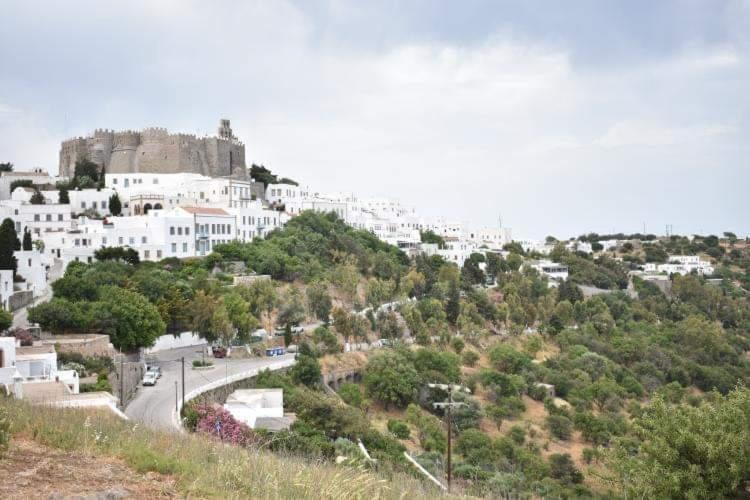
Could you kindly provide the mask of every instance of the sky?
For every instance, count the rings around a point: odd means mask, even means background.
[[[396,198],[424,215],[483,226],[511,226],[515,237],[573,236],[588,232],[663,232],[669,223],[675,233],[750,233],[750,0],[637,0],[501,1],[376,0],[232,1],[149,0],[48,2],[0,0],[0,161],[13,161],[18,171],[37,166],[56,173],[60,141],[101,128],[130,129],[158,126],[189,133],[215,133],[220,118],[230,118],[235,134],[246,143],[246,159],[317,190]]]

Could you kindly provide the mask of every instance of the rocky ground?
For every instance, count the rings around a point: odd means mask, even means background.
[[[0,483],[0,499],[77,499],[96,500],[128,498],[168,498],[177,496],[173,481],[169,477],[153,473],[140,474],[127,467],[122,461],[104,457],[87,455],[76,452],[68,452],[44,446],[32,441],[14,439],[8,452],[0,461],[0,477],[4,478]]]

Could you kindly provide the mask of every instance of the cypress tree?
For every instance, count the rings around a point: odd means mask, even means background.
[[[27,227],[24,232],[22,247],[24,251],[32,250],[33,249],[33,245],[31,236],[31,232],[30,232]]]
[[[122,211],[122,206],[118,195],[115,193],[109,198],[109,211],[113,216],[117,216],[121,215]]]
[[[13,254],[16,249],[16,245],[18,240],[14,224],[10,218],[6,218],[0,226],[0,269],[7,270],[9,269],[15,272],[17,268],[17,261]]]
[[[68,189],[65,187],[61,187],[59,190],[58,203],[61,204],[69,204],[70,202]]]

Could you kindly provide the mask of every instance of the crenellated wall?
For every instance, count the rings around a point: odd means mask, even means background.
[[[59,171],[60,175],[73,176],[76,161],[86,158],[104,167],[107,173],[196,173],[213,177],[231,176],[242,179],[248,178],[245,160],[245,146],[225,128],[221,137],[197,137],[191,134],[177,133],[171,134],[166,128],[153,127],[137,131],[116,131],[105,129],[97,129],[91,136],[74,138],[63,142],[60,149]],[[229,125],[228,119],[226,125],[227,129]]]

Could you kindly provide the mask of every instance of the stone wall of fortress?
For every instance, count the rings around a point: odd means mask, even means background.
[[[170,133],[164,128],[148,128],[141,131],[116,131],[98,128],[91,136],[70,139],[62,143],[59,158],[59,175],[69,177],[73,175],[76,161],[86,158],[104,167],[107,173],[178,173],[182,172],[195,173],[213,177],[231,176],[245,180],[248,176],[245,161],[245,145],[233,137],[198,137],[190,134]]]

